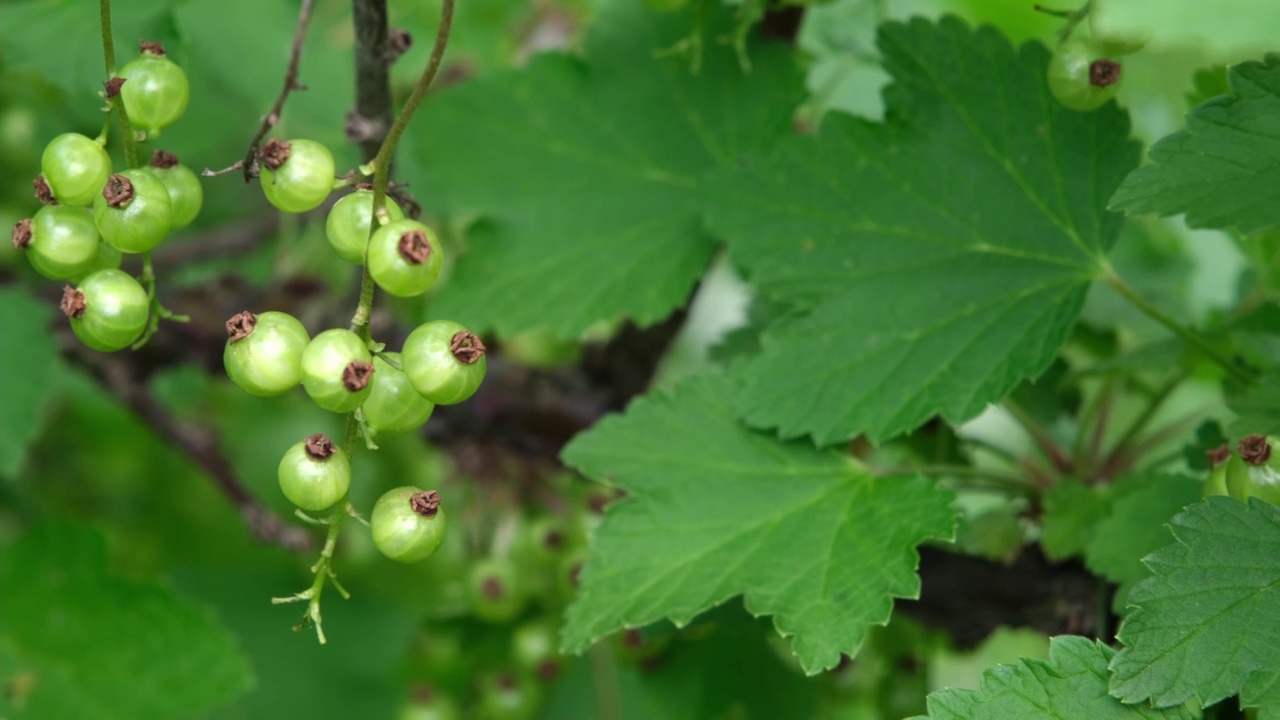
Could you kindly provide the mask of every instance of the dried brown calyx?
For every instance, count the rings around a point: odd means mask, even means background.
[[[487,598],[496,600],[502,598],[504,594],[504,590],[502,582],[496,577],[492,576],[488,576],[482,581],[481,590],[484,596]]]
[[[36,177],[32,182],[35,197],[44,205],[54,205],[58,204],[54,195],[43,174]]]
[[[1242,459],[1252,465],[1260,465],[1266,463],[1271,454],[1271,447],[1264,435],[1256,434],[1251,434],[1239,441],[1237,449]]]
[[[119,95],[123,84],[128,80],[125,78],[117,77],[113,77],[103,83],[105,98],[110,99]]]
[[[423,517],[433,517],[438,513],[441,502],[441,495],[436,491],[430,490],[416,493],[411,496],[409,501],[411,509],[417,514]]]
[[[412,230],[401,234],[398,244],[398,251],[401,257],[408,263],[412,265],[422,264],[428,261],[432,252],[432,248],[425,233],[420,230]]]
[[[139,43],[140,52],[158,56],[162,56],[166,55],[166,51],[162,44],[158,42],[141,40]]]
[[[344,368],[342,376],[342,381],[345,388],[351,392],[358,392],[368,386],[374,372],[374,368],[372,364],[357,360],[350,363]]]
[[[119,208],[125,207],[131,202],[135,195],[134,187],[131,181],[125,176],[114,172],[109,177],[103,189],[102,194],[110,207]]]
[[[564,536],[560,531],[552,529],[546,532],[542,538],[542,542],[545,547],[552,550],[557,550],[564,546]]]
[[[162,150],[157,149],[153,151],[152,160],[151,158],[150,167],[160,169],[164,169],[171,168],[179,164],[179,159],[172,153]]]
[[[230,343],[234,343],[248,336],[256,326],[258,317],[249,311],[243,311],[233,316],[226,321],[225,325],[228,337]]]
[[[1224,443],[1205,452],[1212,466],[1216,466],[1226,461],[1230,458],[1231,452],[1228,444]]]
[[[263,165],[272,170],[276,170],[289,159],[291,152],[291,144],[288,142],[272,138],[259,151],[259,158]]]
[[[86,308],[85,296],[82,292],[71,286],[68,285],[64,287],[64,291],[60,306],[65,315],[70,318],[79,318],[84,315]]]
[[[450,352],[460,362],[467,365],[473,364],[481,359],[484,355],[486,350],[484,345],[476,335],[468,331],[459,331],[452,336],[450,343]]]
[[[1121,73],[1121,65],[1114,61],[1107,59],[1099,59],[1092,62],[1089,69],[1089,79],[1091,84],[1098,87],[1106,87],[1119,82]]]
[[[12,232],[12,241],[15,248],[21,250],[26,248],[30,243],[33,237],[32,228],[32,220],[28,218],[18,221],[14,226]]]
[[[335,444],[327,436],[317,433],[308,437],[305,442],[304,449],[307,455],[314,460],[326,460],[334,454],[337,449]]]

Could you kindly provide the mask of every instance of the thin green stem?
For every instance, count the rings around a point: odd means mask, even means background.
[[[108,80],[115,78],[117,69],[112,28],[110,0],[100,0],[100,21],[105,70]],[[108,104],[115,112],[121,127],[121,138],[127,166],[131,168],[138,167],[136,140],[128,115],[123,103],[114,98],[107,98]],[[104,130],[103,137],[104,142],[106,134]]]
[[[1023,477],[1017,474],[963,465],[927,464],[913,466],[881,468],[875,470],[875,475],[881,477],[887,476],[921,474],[933,476],[944,476],[978,481],[984,485],[996,487],[1020,494],[1031,494],[1033,489],[1030,483]]]
[[[1203,336],[1183,324],[1140,295],[1111,269],[1107,268],[1102,278],[1126,299],[1149,317],[1161,324],[1195,348],[1219,366],[1233,378],[1246,383],[1253,379],[1253,375],[1214,348]]]
[[[143,263],[143,270],[139,280],[146,290],[150,308],[147,325],[139,339],[130,347],[135,350],[139,349],[145,345],[158,329],[161,318],[183,323],[189,322],[189,316],[182,314],[176,314],[169,310],[160,303],[156,294],[156,280],[152,262],[151,251],[142,253]]]
[[[1156,415],[1165,402],[1187,377],[1186,370],[1180,370],[1174,374],[1160,386],[1156,390],[1139,416],[1132,422],[1112,448],[1111,454],[1126,452],[1135,439],[1143,432]]]
[[[1028,413],[1009,398],[1002,405],[1031,437],[1045,456],[1058,471],[1065,472],[1071,469],[1070,459],[1056,440]]]
[[[1039,12],[1064,19],[1065,23],[1058,33],[1059,43],[1068,40],[1078,25],[1087,18],[1094,0],[1088,0],[1078,8],[1070,11],[1054,9],[1035,4],[1034,9]]]

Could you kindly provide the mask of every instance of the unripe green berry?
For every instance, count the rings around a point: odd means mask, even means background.
[[[302,355],[302,383],[307,393],[318,406],[335,413],[347,413],[353,411],[367,399],[371,391],[371,381],[374,370],[371,353],[363,340],[353,332],[340,328],[323,331],[310,341]]]
[[[150,301],[145,290],[133,277],[120,270],[108,269],[95,272],[84,278],[77,287],[66,286],[60,307],[70,321],[73,332],[84,344],[94,349],[111,352],[122,349],[132,344],[146,328],[150,309]]]
[[[228,341],[224,350],[224,367],[230,379],[248,394],[264,397],[280,395],[297,386],[302,380],[302,355],[310,341],[307,331],[297,319],[286,313],[270,311],[256,315],[245,310],[227,321]]]
[[[436,553],[443,542],[447,525],[439,493],[433,490],[423,491],[413,487],[400,487],[387,492],[376,502],[370,517],[371,532],[376,547],[387,557],[398,562],[411,563],[423,560]]]
[[[462,402],[471,397],[480,386],[486,371],[485,347],[479,338],[457,323],[450,321],[432,321],[419,326],[406,339],[402,352],[402,366],[410,382],[419,394],[438,405],[449,405]]]
[[[322,434],[315,434],[289,448],[281,459],[278,469],[278,480],[283,494],[293,503],[303,510],[314,512],[329,508],[346,496],[350,486],[351,473],[349,461],[343,450]]]

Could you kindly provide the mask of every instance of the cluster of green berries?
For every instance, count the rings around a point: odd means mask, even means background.
[[[40,174],[33,183],[43,206],[34,216],[15,223],[11,240],[38,273],[51,279],[69,281],[61,305],[77,337],[88,346],[101,351],[116,351],[129,346],[146,330],[151,300],[139,281],[119,269],[123,254],[146,253],[158,245],[170,231],[189,225],[200,212],[204,195],[197,175],[170,153],[155,149],[149,167],[115,171],[102,142],[74,132],[56,136],[43,150]],[[184,71],[167,57],[161,45],[143,42],[141,55],[126,65],[108,84],[107,96],[121,101],[132,123],[150,139],[178,119],[186,108],[190,91]]]
[[[1280,506],[1280,439],[1255,434],[1246,436],[1237,443],[1235,452],[1225,445],[1211,452],[1213,467],[1204,484],[1203,495],[1227,495],[1243,502],[1252,496]]]
[[[1121,38],[1105,36],[1096,26],[1097,8],[1096,4],[1089,14],[1090,37],[1068,39],[1059,44],[1050,61],[1047,73],[1048,85],[1055,98],[1066,108],[1083,112],[1095,110],[1117,95],[1122,77],[1120,58],[1138,51],[1147,44],[1147,38]]]
[[[323,409],[340,414],[357,412],[367,434],[411,432],[426,423],[436,406],[462,403],[477,391],[486,373],[485,346],[478,337],[456,322],[435,321],[422,324],[408,336],[399,352],[373,352],[379,347],[344,327],[326,330],[312,338],[295,316],[270,310],[259,314],[244,311],[228,320],[224,365],[230,380],[251,395],[267,397],[286,393],[300,384],[312,400]],[[367,264],[371,277],[384,291],[403,298],[424,294],[435,284],[443,263],[443,249],[435,232],[428,225],[406,218],[397,203],[387,198],[384,217],[375,217],[373,190],[359,187],[333,205],[326,219],[326,234],[339,257],[356,264]],[[259,150],[261,188],[269,202],[282,211],[299,214],[319,207],[335,187],[335,162],[325,145],[306,139],[272,140]],[[406,487],[389,491],[377,503],[370,518],[374,543],[388,558],[412,563],[434,554],[443,539],[445,517],[438,492]],[[350,485],[350,465],[343,451],[322,435],[314,435],[288,449],[279,466],[279,485],[288,499],[304,511],[322,511],[344,500]]]

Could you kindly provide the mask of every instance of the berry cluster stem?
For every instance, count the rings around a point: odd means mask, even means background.
[[[105,69],[108,80],[115,78],[117,70],[112,29],[110,0],[100,0],[100,23]],[[131,168],[138,167],[136,140],[129,117],[123,103],[117,98],[107,98],[108,106],[114,110],[121,127],[121,136],[126,163]],[[104,142],[106,134],[104,130],[103,137]]]

